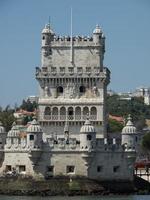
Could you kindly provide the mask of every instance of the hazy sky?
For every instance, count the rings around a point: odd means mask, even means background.
[[[9,104],[13,106],[16,103],[20,103],[23,99],[30,95],[38,95],[38,85],[35,79],[35,67],[40,65],[41,30],[48,21],[49,15],[51,18],[51,24],[54,31],[60,35],[70,35],[70,8],[72,5],[73,11],[73,35],[91,35],[96,24],[99,24],[102,28],[106,37],[106,51],[104,61],[104,65],[108,67],[111,71],[111,83],[108,88],[118,91],[129,91],[139,86],[150,86],[150,0],[0,0],[0,105],[5,106]]]

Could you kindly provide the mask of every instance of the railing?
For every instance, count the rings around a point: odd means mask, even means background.
[[[44,120],[57,121],[67,121],[65,120],[72,121],[85,121],[87,119],[87,115],[67,115],[69,116],[63,115],[44,115]],[[91,121],[97,121],[97,116],[95,115],[90,115],[89,118]]]

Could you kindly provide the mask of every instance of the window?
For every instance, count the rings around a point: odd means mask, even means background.
[[[30,135],[30,139],[31,141],[34,140],[34,135]]]
[[[56,72],[56,67],[51,67],[51,73],[55,74]]]
[[[86,73],[91,73],[91,67],[86,67]]]
[[[74,73],[74,68],[73,67],[69,67],[68,70],[69,73],[72,74]]]
[[[12,166],[10,165],[6,165],[6,171],[12,171]]]
[[[91,135],[87,135],[87,140],[91,141],[92,140],[92,136]]]
[[[66,172],[69,173],[74,173],[75,171],[75,166],[70,165],[72,166],[67,166],[66,168]]]
[[[97,166],[97,172],[102,172],[103,168],[103,166]]]
[[[45,40],[45,37],[43,35],[42,39]]]
[[[82,74],[83,70],[82,67],[78,67],[77,69],[77,73],[80,74]]]
[[[86,91],[85,86],[80,86],[79,90],[81,94],[82,93],[85,93],[85,89]]]
[[[65,72],[65,67],[60,67],[60,74],[64,74]]]
[[[54,166],[47,166],[47,172],[52,172],[52,174],[54,170]]]
[[[100,68],[98,67],[94,67],[94,72],[95,74],[99,74],[100,70]]]
[[[57,87],[57,92],[58,94],[62,94],[63,92],[63,88],[64,87],[61,86]]]
[[[51,110],[50,107],[46,107],[44,113],[46,115],[50,115],[51,114]]]
[[[20,165],[19,168],[19,172],[25,172],[26,170],[26,166],[24,165]]]
[[[114,173],[119,172],[120,168],[120,166],[115,166],[114,165],[113,170]]]

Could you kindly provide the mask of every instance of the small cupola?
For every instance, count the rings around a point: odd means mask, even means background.
[[[17,125],[16,126],[16,122],[13,122],[11,130],[9,131],[7,137],[13,138],[16,137],[20,137],[20,131]]]
[[[27,132],[33,133],[42,132],[41,126],[39,124],[36,120],[37,119],[33,119],[33,120],[30,124],[27,129]]]
[[[129,115],[127,119],[127,121],[126,125],[122,130],[122,134],[126,133],[129,134],[133,134],[137,132],[136,128],[133,123],[132,120],[131,115]]]
[[[98,24],[97,24],[95,29],[93,30],[93,34],[102,34],[102,30]]]

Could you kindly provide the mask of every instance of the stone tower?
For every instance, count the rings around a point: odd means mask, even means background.
[[[46,137],[61,135],[63,134],[66,120],[68,124],[70,133],[70,137],[74,137],[79,138],[80,128],[84,123],[88,114],[90,120],[95,127],[97,133],[96,137],[98,138],[106,136],[106,132],[107,118],[105,104],[107,88],[110,78],[110,72],[107,68],[103,66],[103,62],[105,49],[105,37],[100,27],[97,25],[93,32],[92,37],[84,36],[78,36],[74,37],[66,36],[61,37],[56,35],[48,23],[45,27],[42,32],[41,62],[41,67],[36,69],[36,79],[38,80],[40,88],[39,101],[39,121],[42,127]]]

